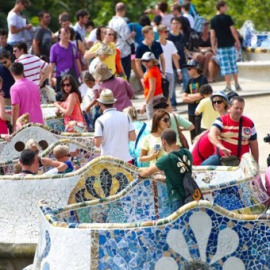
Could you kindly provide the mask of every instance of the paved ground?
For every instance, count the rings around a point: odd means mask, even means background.
[[[240,84],[242,88],[238,93],[245,98],[246,102],[245,110],[245,114],[251,118],[254,122],[258,133],[258,138],[260,154],[260,168],[262,172],[266,169],[266,159],[270,151],[270,144],[264,143],[263,139],[270,131],[270,82],[261,82],[252,80],[240,79]],[[182,95],[180,91],[180,86],[177,89],[177,100],[179,104],[177,107],[179,113],[185,117],[187,117],[187,105],[182,103],[181,102]],[[140,108],[144,101],[143,95],[136,95],[137,99],[133,100],[134,107]],[[223,90],[225,85],[224,82],[220,82],[211,84],[214,90],[214,91]],[[189,133],[185,132],[186,137],[189,139]],[[145,119],[145,115],[139,117],[142,119]]]

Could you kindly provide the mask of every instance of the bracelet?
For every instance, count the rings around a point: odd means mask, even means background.
[[[177,69],[177,72],[181,72],[181,69]]]

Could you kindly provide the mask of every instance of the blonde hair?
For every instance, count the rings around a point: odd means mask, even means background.
[[[135,107],[130,106],[126,108],[122,111],[131,117],[132,121],[134,121],[138,120],[138,113]]]
[[[40,146],[38,144],[34,139],[30,139],[26,142],[25,147],[25,149],[29,149],[33,150],[33,147],[38,148],[36,149],[40,151],[42,150]]]
[[[29,113],[25,113],[22,115],[18,118],[17,117],[16,123],[17,125],[21,125],[22,126],[28,124],[30,121],[30,117]]]
[[[58,145],[54,147],[53,152],[54,155],[56,159],[62,158],[63,157],[69,155],[69,148],[65,145]]]
[[[148,33],[149,33],[149,31],[153,30],[153,27],[148,25],[146,27],[145,25],[142,29],[142,34],[144,35]]]
[[[158,32],[162,32],[167,30],[167,27],[164,25],[159,25],[157,28]]]

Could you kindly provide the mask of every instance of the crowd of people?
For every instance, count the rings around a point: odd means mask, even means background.
[[[151,166],[140,174],[145,176],[160,170],[164,171],[169,191],[176,189],[180,194],[171,196],[178,199],[177,208],[181,204],[183,187],[172,180],[178,175],[182,176],[186,170],[191,172],[192,156],[194,165],[221,165],[223,156],[235,156],[239,160],[249,149],[258,163],[258,148],[256,131],[253,123],[247,116],[242,116],[245,102],[231,87],[231,74],[234,78],[236,91],[242,90],[238,81],[237,52],[240,48],[240,41],[232,19],[227,13],[227,3],[219,0],[216,5],[217,13],[209,22],[200,17],[190,0],[176,1],[170,6],[165,2],[157,3],[156,8],[145,10],[137,22],[130,22],[126,17],[126,7],[124,3],[116,3],[115,14],[106,26],[94,26],[88,11],[83,9],[76,12],[76,23],[72,25],[71,15],[66,12],[59,14],[59,30],[54,34],[49,27],[51,18],[49,11],[42,11],[38,14],[40,25],[34,29],[20,13],[30,5],[29,0],[17,0],[7,17],[8,29],[0,29],[0,87],[2,91],[0,98],[1,114],[0,125],[1,137],[8,139],[4,106],[12,105],[12,133],[21,126],[17,120],[27,112],[30,122],[43,123],[40,99],[40,89],[46,85],[52,86],[56,94],[55,106],[59,114],[63,115],[66,131],[75,132],[94,131],[95,147],[100,147],[102,155],[110,155],[142,167]],[[176,113],[176,84],[181,82],[183,101],[188,104],[188,121]],[[134,86],[130,83],[131,71],[144,95],[144,102],[141,108],[134,108],[132,102],[136,93]],[[218,66],[226,84],[224,91],[214,94],[209,83],[214,82]],[[26,157],[30,158],[23,170],[28,170],[33,165],[36,174],[37,162],[30,150],[21,157],[22,165]],[[187,147],[183,140],[182,130],[189,130],[191,134],[191,142],[194,144],[192,154],[181,146]],[[138,112],[147,115],[148,123],[138,123]],[[177,170],[179,159],[186,163],[185,170]],[[61,161],[52,166],[64,171]],[[150,12],[154,15],[153,21],[150,20]],[[167,81],[168,90],[163,83]]]

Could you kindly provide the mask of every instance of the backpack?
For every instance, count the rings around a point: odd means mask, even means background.
[[[200,37],[199,33],[194,30],[191,30],[190,34],[189,35],[188,41],[187,48],[189,51],[197,51],[199,47],[200,43]]]

